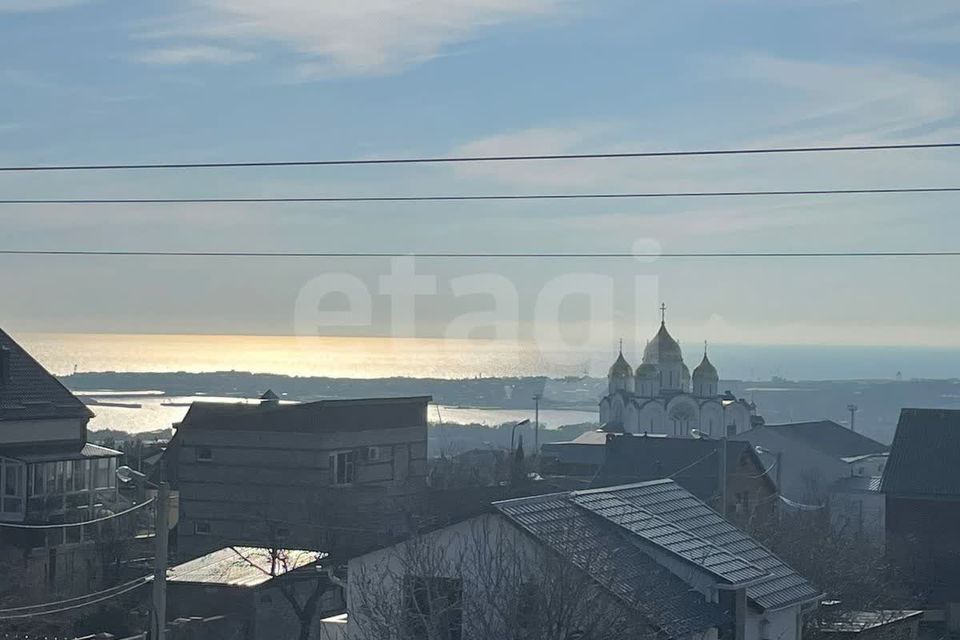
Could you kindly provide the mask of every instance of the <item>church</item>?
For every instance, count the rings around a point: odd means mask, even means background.
[[[703,358],[692,374],[683,360],[680,344],[669,334],[665,322],[665,306],[661,305],[661,327],[644,350],[641,364],[634,371],[621,351],[608,373],[608,394],[600,401],[600,421],[602,430],[619,432],[659,434],[678,437],[692,437],[692,429],[707,437],[734,436],[763,421],[756,413],[756,406],[727,392],[718,393],[719,374],[708,358],[705,343]]]

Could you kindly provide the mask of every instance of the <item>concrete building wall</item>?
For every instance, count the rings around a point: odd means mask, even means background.
[[[172,458],[180,494],[180,523],[178,529],[178,555],[183,560],[229,544],[242,543],[260,546],[281,543],[287,546],[325,550],[353,532],[360,534],[383,533],[393,525],[386,521],[405,507],[404,499],[413,499],[425,489],[427,468],[426,423],[414,426],[311,433],[264,430],[214,430],[192,425],[180,429],[177,434],[177,455]],[[338,484],[331,457],[340,454],[352,455],[352,481]]]

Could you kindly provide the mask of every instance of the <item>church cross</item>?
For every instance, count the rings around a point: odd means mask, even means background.
[[[665,324],[665,316],[666,306],[663,302],[660,307],[662,324]]]

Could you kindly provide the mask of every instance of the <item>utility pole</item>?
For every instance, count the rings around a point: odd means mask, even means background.
[[[719,476],[721,500],[720,511],[723,518],[727,519],[727,437],[725,433],[720,439],[719,456]]]
[[[848,404],[847,409],[850,413],[850,425],[851,431],[856,431],[855,426],[855,415],[858,410],[858,406],[855,404]]]
[[[165,632],[166,612],[166,577],[168,554],[168,531],[169,485],[165,482],[160,482],[155,507],[156,516],[155,521],[155,551],[153,597],[154,626],[151,640],[163,640]]]
[[[533,396],[535,403],[535,419],[534,450],[533,452],[535,456],[539,456],[539,402],[542,397],[542,394],[538,393]]]

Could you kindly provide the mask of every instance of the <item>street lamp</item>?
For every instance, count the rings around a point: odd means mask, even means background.
[[[169,486],[166,482],[162,482],[158,485],[148,480],[146,475],[127,466],[121,466],[116,469],[115,474],[120,481],[126,484],[132,482],[136,483],[140,488],[149,486],[157,490],[155,506],[155,551],[153,593],[153,621],[151,638],[157,640],[163,640],[165,635],[166,609],[166,577],[168,554],[168,544]]]
[[[511,452],[513,453],[515,450],[515,444],[514,446],[516,428],[519,426],[524,426],[530,423],[530,419],[525,419],[521,421],[514,423],[511,432]]]
[[[535,421],[534,428],[535,426],[534,441],[534,455],[539,455],[539,403],[543,396],[541,393],[537,393],[532,397],[535,402]]]

